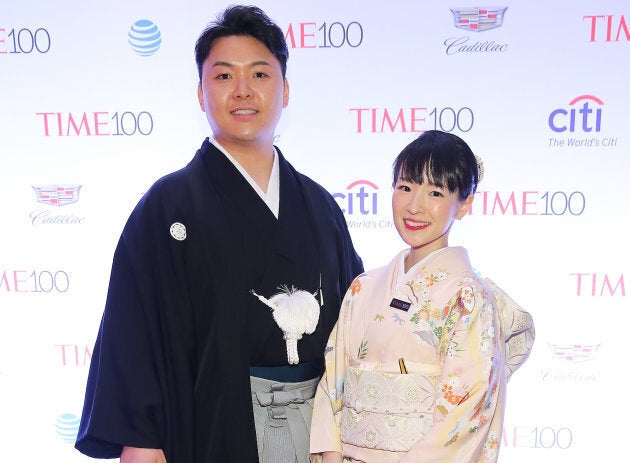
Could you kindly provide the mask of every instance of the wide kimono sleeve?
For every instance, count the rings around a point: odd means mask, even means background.
[[[517,303],[494,282],[485,276],[484,281],[490,288],[494,294],[497,302],[504,338],[506,342],[506,360],[507,376],[508,380],[515,371],[523,365],[528,358],[532,350],[535,338],[535,328],[532,316]]]
[[[503,417],[506,376],[504,345],[499,318],[494,299],[486,295],[479,280],[469,279],[460,288],[443,309],[443,329],[440,337],[440,354],[443,360],[433,417],[434,424],[427,433],[416,442],[399,462],[404,463],[421,461],[425,463],[450,462],[467,463],[497,461]]]
[[[95,458],[117,458],[124,446],[164,449],[169,459],[170,442],[174,440],[181,427],[172,423],[193,422],[193,417],[188,402],[182,401],[186,391],[191,390],[187,373],[187,353],[191,351],[190,313],[186,286],[180,283],[182,273],[181,252],[174,251],[188,245],[172,238],[169,232],[170,221],[162,219],[161,193],[155,201],[153,189],[143,197],[128,219],[114,254],[106,302],[92,357],[87,383],[82,418],[75,446],[80,452]],[[178,377],[180,388],[167,387],[172,376]],[[183,443],[193,439],[184,437]]]
[[[162,449],[163,425],[161,413],[161,398],[153,360],[152,344],[147,323],[142,308],[144,304],[130,260],[128,245],[123,235],[115,253],[107,302],[95,345],[87,384],[84,408],[76,448],[86,455],[98,458],[114,458],[119,456],[124,445]]]
[[[361,289],[361,280],[359,276],[351,284],[344,297],[338,320],[331,333],[325,351],[325,371],[318,385],[314,401],[310,441],[311,461],[316,462],[320,461],[322,452],[331,451],[342,452],[342,447],[340,433],[340,426],[345,369],[348,362],[347,347],[347,340],[350,318],[353,308],[354,297]]]

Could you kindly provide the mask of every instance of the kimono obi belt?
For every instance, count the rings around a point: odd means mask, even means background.
[[[404,374],[400,373],[398,363],[380,364],[351,360],[345,371],[343,403],[341,422],[341,438],[344,443],[360,447],[399,452],[407,452],[415,442],[423,436],[433,426],[433,415],[441,366],[406,362],[408,373]]]

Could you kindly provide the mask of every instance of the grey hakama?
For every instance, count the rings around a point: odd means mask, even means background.
[[[252,400],[259,460],[260,463],[309,463],[309,439],[313,402],[319,378],[296,383],[284,383],[250,376],[251,382]]]

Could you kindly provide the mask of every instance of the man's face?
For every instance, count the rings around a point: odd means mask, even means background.
[[[272,145],[275,129],[281,115],[282,109],[288,105],[289,91],[288,82],[283,78],[280,63],[263,43],[250,36],[227,36],[215,39],[209,54],[202,67],[202,79],[198,88],[198,97],[201,108],[205,113],[216,140],[230,152],[253,148],[266,149]]]

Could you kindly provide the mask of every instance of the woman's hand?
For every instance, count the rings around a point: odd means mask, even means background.
[[[340,452],[323,452],[322,455],[322,462],[320,463],[342,463],[342,456]]]

